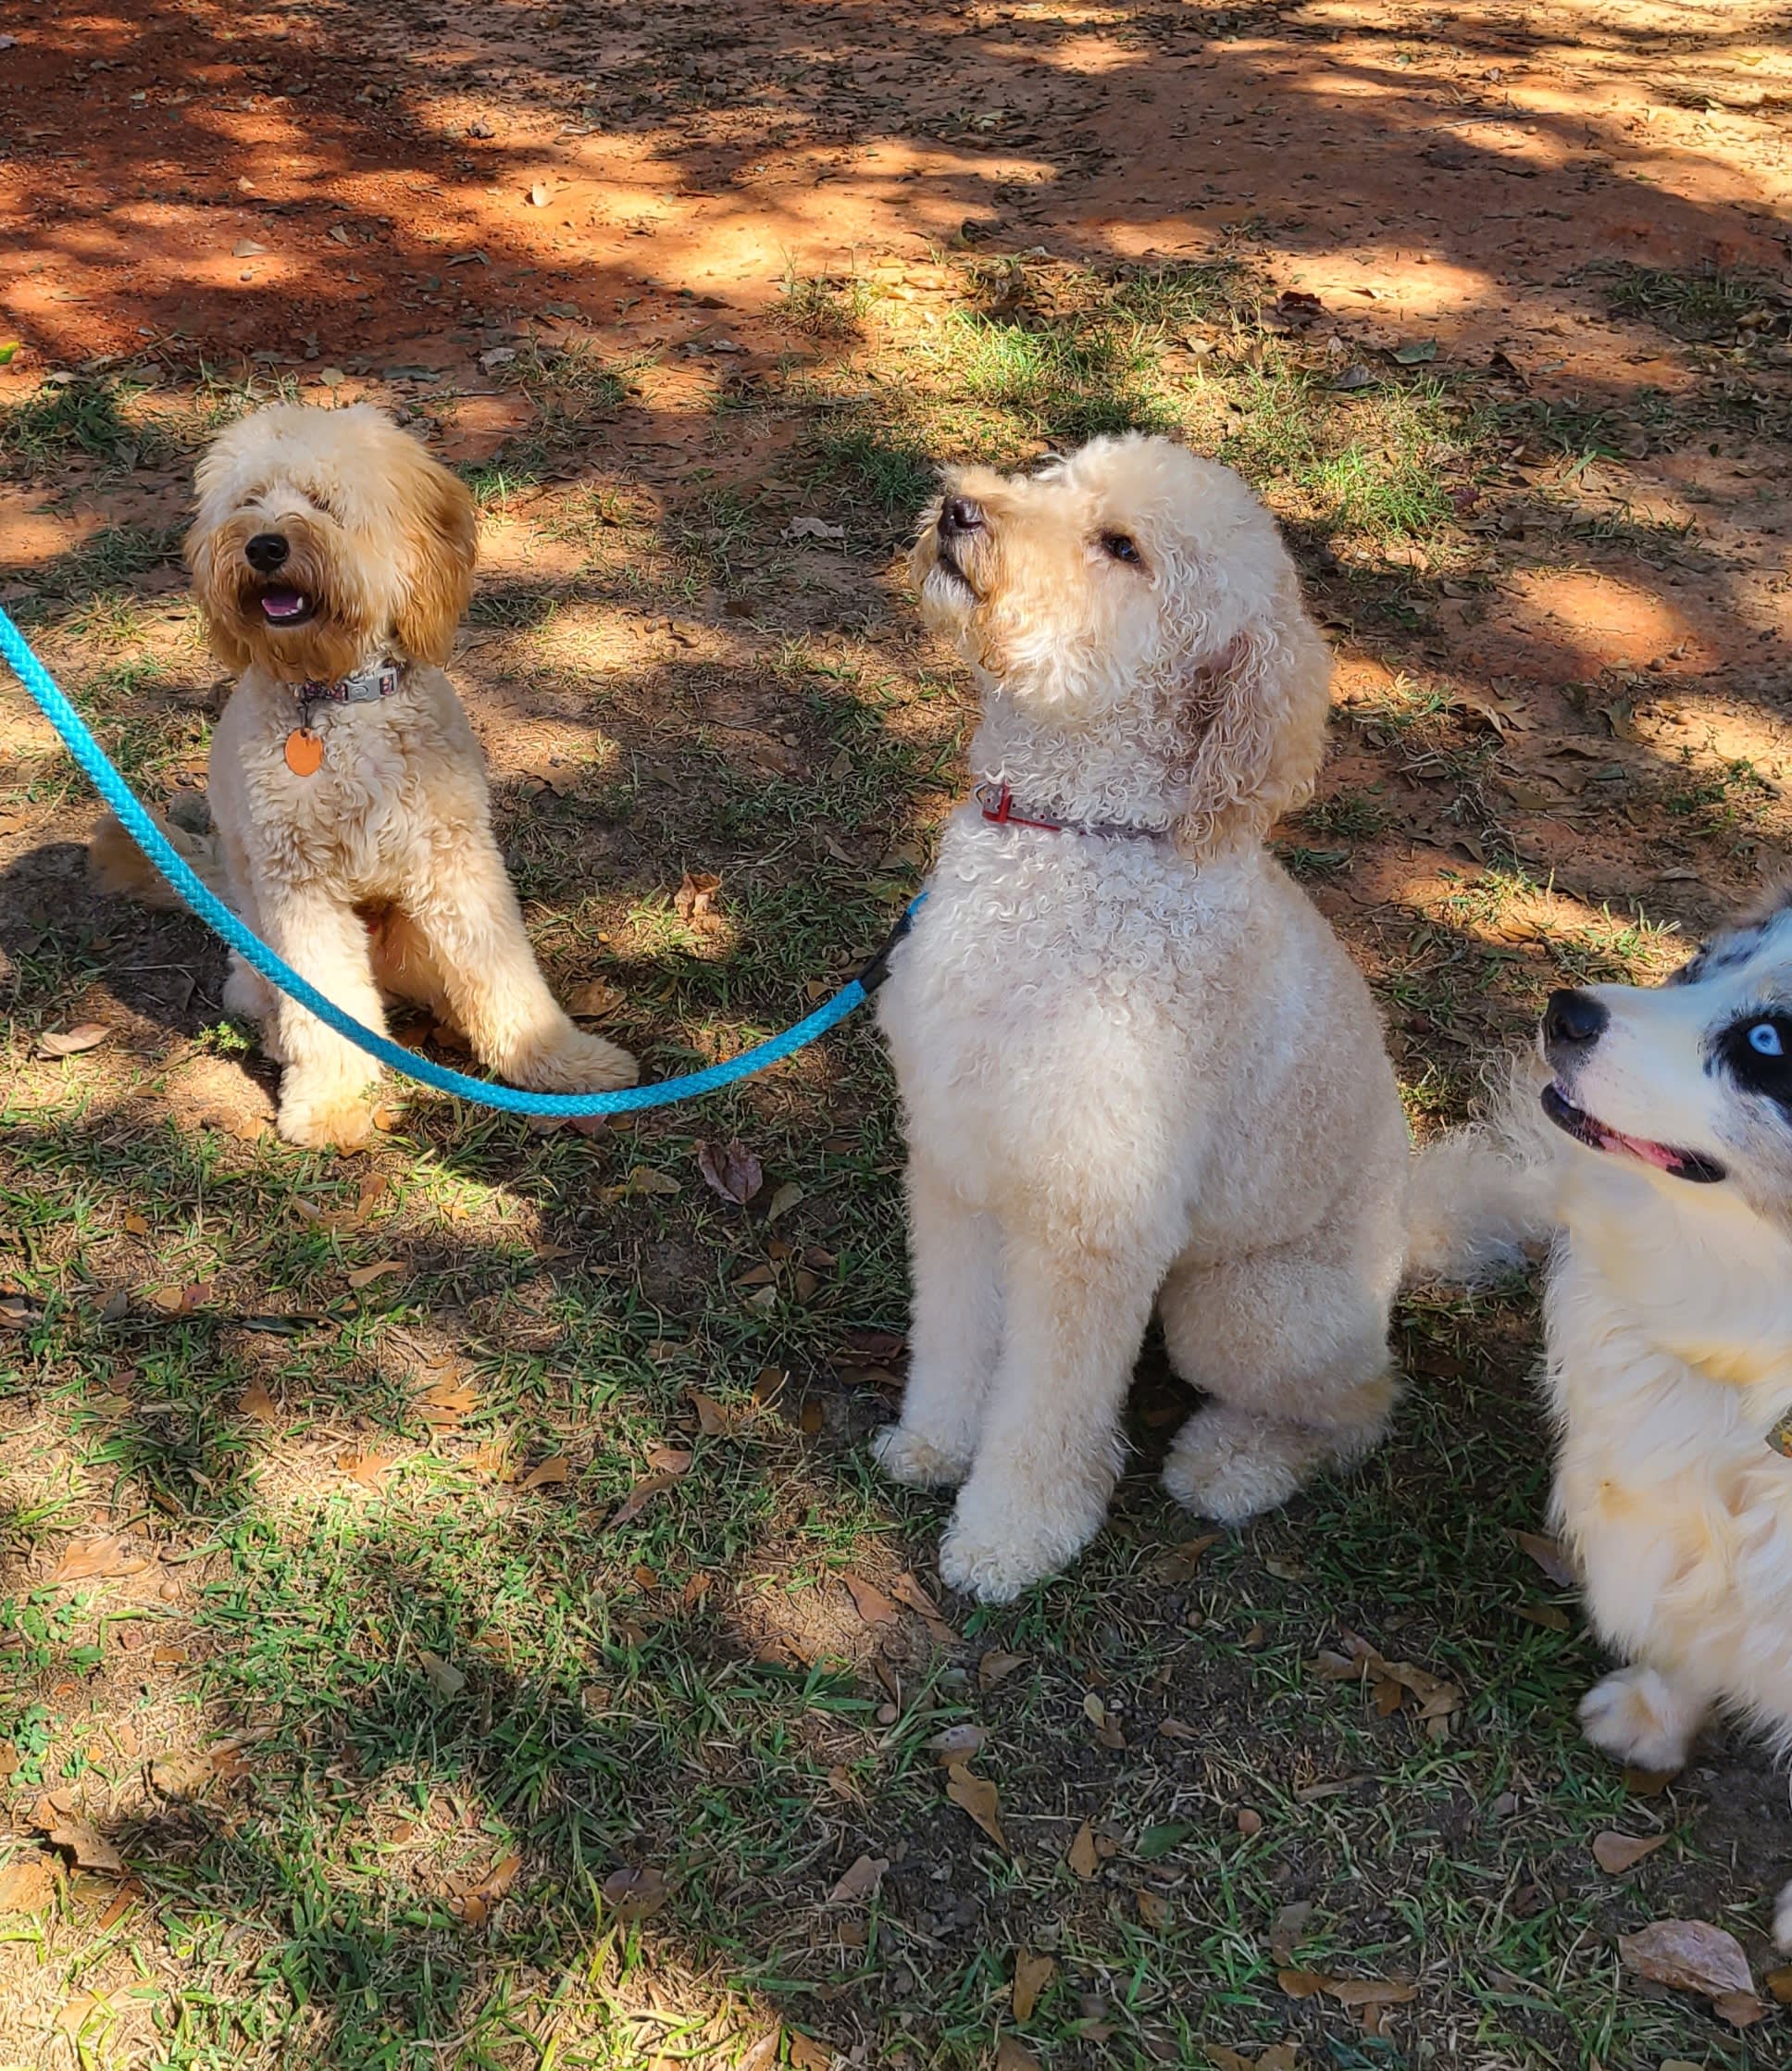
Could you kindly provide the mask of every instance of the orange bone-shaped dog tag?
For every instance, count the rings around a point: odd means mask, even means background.
[[[307,777],[317,772],[323,758],[323,742],[321,737],[304,726],[290,731],[284,742],[284,758],[290,769],[299,777]]]

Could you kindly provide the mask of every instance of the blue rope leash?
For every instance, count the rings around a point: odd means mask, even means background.
[[[905,932],[925,894],[913,903],[883,946],[856,978],[795,1026],[725,1062],[653,1084],[588,1094],[540,1094],[489,1082],[436,1065],[364,1026],[338,1007],[275,954],[201,881],[134,795],[5,610],[0,607],[0,656],[15,673],[108,807],[191,909],[263,977],[353,1044],[394,1071],[444,1093],[512,1114],[570,1119],[637,1111],[701,1097],[757,1073],[802,1050],[849,1017],[887,976],[887,955]]]

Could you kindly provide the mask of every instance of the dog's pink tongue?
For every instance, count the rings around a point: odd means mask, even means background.
[[[291,589],[271,589],[261,593],[260,604],[266,617],[276,620],[292,618],[302,613],[305,607],[305,600],[302,594]]]
[[[1662,1144],[1631,1137],[1616,1131],[1610,1131],[1611,1138],[1617,1144],[1643,1162],[1665,1171],[1674,1171],[1680,1162],[1676,1154]]]

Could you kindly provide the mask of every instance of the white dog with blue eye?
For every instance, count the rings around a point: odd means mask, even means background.
[[[1555,1495],[1559,1524],[1584,1570],[1587,1605],[1600,1636],[1627,1660],[1583,1701],[1581,1722],[1593,1743],[1646,1770],[1678,1769],[1706,1716],[1723,1707],[1769,1732],[1783,1753],[1792,1749],[1792,901],[1781,894],[1762,914],[1717,936],[1662,988],[1600,987],[1552,995],[1541,1027],[1540,1050],[1552,1077],[1540,1094],[1560,1234],[1547,1293],[1548,1372],[1561,1441]],[[1775,1928],[1782,1948],[1792,1948],[1792,1883],[1781,1890]]]

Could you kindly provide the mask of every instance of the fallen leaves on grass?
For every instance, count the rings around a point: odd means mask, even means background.
[[[1058,1964],[1049,1955],[1034,1955],[1023,1948],[1016,1955],[1012,1989],[1011,2005],[1014,2021],[1025,2024],[1030,2020],[1038,2002],[1057,1975]]]
[[[1291,1966],[1294,1950],[1304,1936],[1315,1909],[1312,1901],[1297,1901],[1285,1905],[1276,1914],[1269,1930],[1268,1943],[1271,1956],[1279,1968]]]
[[[1631,1935],[1618,1937],[1618,1950],[1624,1965],[1642,1977],[1710,1999],[1714,2013],[1736,2027],[1746,2027],[1761,2018],[1767,2009],[1755,1994],[1751,1971],[1739,1943],[1730,1933],[1702,1920],[1657,1921]]]
[[[1136,1907],[1140,1922],[1154,1932],[1163,1932],[1168,1928],[1174,1916],[1173,1907],[1167,1899],[1148,1890],[1139,1890],[1134,1894]]]
[[[671,1473],[658,1473],[645,1478],[637,1483],[608,1520],[606,1528],[615,1529],[631,1523],[641,1514],[655,1498],[676,1485],[680,1477]]]
[[[178,1316],[190,1313],[209,1299],[213,1291],[213,1283],[208,1280],[151,1290],[148,1298],[153,1305],[166,1315]]]
[[[836,2060],[835,2052],[830,2047],[799,2031],[790,2030],[789,2035],[789,2061],[797,2071],[831,2071]]]
[[[1212,1533],[1186,1540],[1158,1556],[1151,1566],[1152,1578],[1157,1581],[1175,1585],[1191,1579],[1206,1552],[1220,1541],[1221,1534]]]
[[[415,1406],[420,1418],[434,1429],[447,1431],[457,1429],[478,1404],[477,1388],[467,1383],[445,1379],[437,1382],[416,1398]]]
[[[1462,1707],[1462,1694],[1458,1686],[1404,1661],[1388,1662],[1373,1645],[1352,1631],[1342,1634],[1346,1653],[1321,1650],[1314,1666],[1316,1673],[1326,1681],[1361,1680],[1371,1689],[1376,1712],[1385,1717],[1402,1708],[1409,1695],[1417,1700],[1417,1714],[1433,1740],[1447,1739],[1450,1717]]]
[[[391,1452],[370,1451],[366,1453],[342,1455],[337,1464],[343,1474],[362,1487],[377,1491],[383,1489],[386,1477],[398,1455]]]
[[[153,1566],[151,1557],[132,1550],[122,1536],[86,1538],[68,1544],[48,1578],[53,1586],[83,1580],[121,1578],[140,1574]]]
[[[700,1173],[711,1190],[723,1199],[739,1205],[748,1204],[764,1188],[764,1172],[760,1159],[737,1138],[721,1147],[706,1141],[698,1144],[697,1160]]]
[[[0,1872],[0,1915],[34,1913],[45,1909],[54,1899],[56,1883],[53,1865],[40,1853],[11,1861]]]
[[[1298,2057],[1296,2046],[1290,2042],[1285,2041],[1272,2045],[1254,2057],[1221,2045],[1210,2044],[1201,2045],[1214,2071],[1296,2071]]]
[[[113,1032],[103,1024],[85,1022],[63,1031],[47,1031],[41,1035],[37,1045],[40,1054],[47,1058],[59,1059],[91,1051],[104,1043]]]
[[[942,1645],[957,1644],[958,1634],[941,1615],[938,1605],[912,1573],[905,1572],[897,1578],[891,1588],[891,1593],[897,1601],[920,1616],[934,1639]]]
[[[280,1411],[263,1381],[257,1379],[250,1382],[237,1403],[238,1413],[271,1426],[280,1420]]]
[[[567,1013],[573,1017],[594,1019],[605,1017],[622,1004],[624,996],[619,988],[602,979],[591,979],[574,986],[566,995],[566,1004]]]
[[[445,1702],[456,1697],[465,1690],[467,1678],[465,1673],[442,1657],[428,1650],[418,1649],[417,1658],[425,1678],[437,1696]]]
[[[678,916],[695,930],[712,932],[720,929],[722,922],[715,908],[723,883],[720,876],[712,872],[685,870],[680,886],[674,898],[674,906]]]
[[[1001,2040],[993,2071],[1042,2071],[1039,2060],[1024,2045],[1012,2036],[1006,2036]]]
[[[1590,1848],[1596,1862],[1602,1870],[1612,1876],[1623,1874],[1664,1844],[1668,1836],[1635,1837],[1606,1829],[1595,1836]]]
[[[676,1179],[648,1166],[638,1166],[631,1168],[621,1184],[602,1190],[602,1198],[607,1202],[615,1202],[637,1196],[673,1196],[682,1191],[679,1183]]]
[[[893,1620],[897,1614],[897,1606],[890,1599],[865,1579],[852,1573],[845,1573],[841,1578],[862,1620],[867,1625],[873,1626]]]
[[[949,1763],[968,1761],[982,1750],[988,1739],[986,1728],[975,1723],[963,1723],[947,1728],[928,1739],[925,1744],[926,1750]]]
[[[1066,1865],[1080,1880],[1090,1881],[1098,1875],[1100,1861],[1096,1840],[1091,1826],[1084,1821],[1073,1839],[1065,1857]]]
[[[996,1687],[1015,1670],[1025,1665],[1027,1656],[991,1649],[979,1659],[977,1674],[979,1688],[986,1691]]]
[[[458,1887],[448,1899],[448,1910],[467,1926],[477,1928],[485,1925],[493,1910],[514,1884],[522,1865],[521,1853],[512,1851],[501,1857],[481,1878],[470,1882],[457,1881]]]
[[[522,1478],[518,1485],[522,1491],[528,1491],[567,1483],[570,1478],[570,1466],[566,1454],[556,1454],[545,1458]]]
[[[350,1289],[358,1291],[375,1283],[383,1278],[404,1271],[404,1262],[394,1259],[385,1259],[367,1266],[352,1269],[346,1274],[346,1283]]]
[[[126,1869],[123,1858],[103,1839],[93,1826],[85,1821],[71,1819],[51,1828],[48,1837],[53,1845],[68,1850],[79,1868],[122,1876]]]
[[[1792,2004],[1792,1964],[1776,1968],[1766,1974],[1764,1980],[1766,1986],[1775,2002],[1781,2004]]]
[[[1528,1531],[1513,1530],[1512,1536],[1515,1543],[1526,1553],[1548,1578],[1562,1587],[1574,1587],[1578,1579],[1568,1555],[1558,1541],[1548,1535]]]
[[[1006,1853],[1008,1845],[1000,1822],[998,1790],[992,1781],[974,1775],[963,1762],[953,1762],[948,1769],[947,1797],[964,1811],[977,1826]]]
[[[876,1897],[890,1865],[889,1859],[862,1854],[841,1877],[830,1893],[828,1903],[834,1904],[860,1903]]]
[[[664,1907],[669,1894],[665,1877],[653,1867],[628,1865],[611,1874],[601,1888],[605,1903],[625,1926],[655,1915]]]

